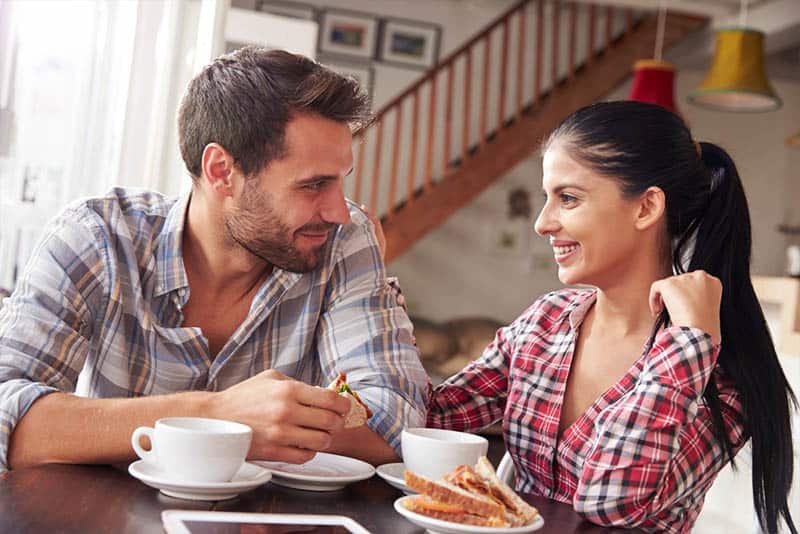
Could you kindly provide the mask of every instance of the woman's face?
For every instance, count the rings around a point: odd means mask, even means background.
[[[635,262],[634,258],[643,251],[637,249],[645,244],[639,242],[640,235],[635,226],[639,205],[637,199],[624,199],[618,182],[599,174],[575,161],[557,143],[545,152],[543,163],[543,188],[546,198],[546,202],[535,223],[535,231],[542,236],[548,236],[553,249],[560,281],[565,284],[587,284],[602,287],[620,282]]]

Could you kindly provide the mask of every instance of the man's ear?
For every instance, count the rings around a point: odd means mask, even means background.
[[[202,180],[214,194],[222,196],[232,196],[233,194],[235,167],[234,159],[229,152],[220,145],[216,143],[209,143],[204,149],[202,157]]]
[[[646,230],[661,220],[665,212],[665,195],[662,189],[658,187],[652,186],[647,189],[639,198],[639,203],[636,215],[635,226],[638,230]]]

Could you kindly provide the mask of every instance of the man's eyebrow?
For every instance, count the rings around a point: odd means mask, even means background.
[[[296,181],[295,184],[299,186],[309,185],[310,184],[329,181],[334,181],[339,179],[339,177],[335,175],[317,175],[301,179]],[[353,171],[353,167],[347,172],[345,176],[349,176]]]

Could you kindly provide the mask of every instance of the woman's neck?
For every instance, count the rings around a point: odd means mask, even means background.
[[[598,288],[597,300],[594,306],[594,325],[605,332],[612,332],[620,336],[649,334],[655,319],[650,309],[649,302],[650,290],[653,282],[671,275],[671,268],[667,265],[661,265],[656,262],[645,262],[628,271],[626,275],[617,277],[613,282],[604,284]]]

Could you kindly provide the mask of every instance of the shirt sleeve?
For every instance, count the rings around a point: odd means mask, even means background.
[[[576,511],[599,524],[631,527],[646,524],[649,518],[662,512],[683,505],[699,507],[708,488],[727,461],[722,447],[715,438],[710,413],[701,399],[716,363],[720,347],[713,344],[709,335],[701,330],[687,327],[670,327],[659,333],[646,359],[642,372],[634,389],[599,415],[595,425],[594,445],[585,458],[573,504]],[[732,385],[718,391],[727,433],[737,449],[743,444],[742,413],[738,395]]]
[[[470,432],[479,430],[502,418],[508,393],[508,376],[512,351],[510,342],[515,339],[514,324],[498,330],[492,342],[478,359],[467,365],[464,369],[435,388],[430,395],[427,426]]]
[[[44,237],[34,250],[12,296],[6,299],[0,311],[0,472],[7,470],[7,457],[10,438],[16,425],[35,401],[42,396],[55,391],[73,392],[89,348],[93,325],[90,301],[97,293],[99,267],[101,263],[101,255],[96,246],[97,240],[90,229],[79,222],[74,212],[67,212],[51,223],[44,233]]]
[[[343,228],[340,239],[340,254],[334,266],[329,291],[329,302],[322,312],[318,333],[318,345],[324,381],[329,382],[340,372],[346,372],[348,382],[374,413],[366,424],[399,453],[401,430],[407,427],[425,426],[425,402],[429,380],[420,360],[412,335],[413,328],[403,306],[398,302],[397,293],[389,284],[372,225],[362,212],[354,211],[352,223]]]

